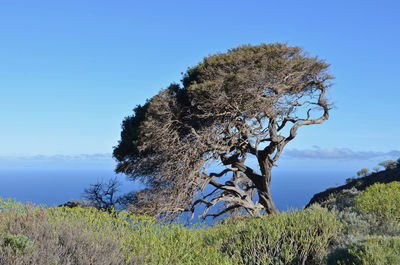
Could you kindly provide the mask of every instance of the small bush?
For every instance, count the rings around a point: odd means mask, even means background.
[[[338,219],[342,225],[342,236],[345,240],[349,237],[358,237],[362,236],[375,235],[396,236],[400,235],[400,227],[398,224],[388,220],[379,220],[375,215],[369,214],[365,214],[353,211],[352,208],[346,208],[338,213]]]
[[[365,192],[357,196],[356,200],[356,204],[355,208],[361,213],[372,214],[378,217],[378,219],[382,221],[387,220],[395,222],[400,222],[400,182],[392,182],[387,184],[383,184],[377,183],[368,187]]]
[[[231,255],[236,264],[304,264],[305,260],[309,264],[320,264],[324,257],[330,244],[338,235],[339,227],[335,214],[327,210],[320,207],[314,206],[313,209],[308,209],[300,211],[289,212],[285,212],[278,215],[266,215],[259,218],[245,218],[217,226],[209,240],[214,245],[217,240],[221,246],[222,251]]]
[[[24,265],[29,264],[55,264],[59,265],[70,264],[88,265],[137,264],[234,264],[228,255],[221,252],[218,246],[205,243],[205,238],[209,232],[207,228],[198,229],[192,228],[186,228],[178,224],[164,225],[157,223],[155,219],[147,216],[139,216],[123,211],[118,213],[114,211],[106,212],[92,208],[72,207],[60,207],[45,209],[0,198],[0,264]]]
[[[330,194],[329,198],[325,201],[321,202],[321,206],[330,210],[334,209],[340,211],[350,207],[354,207],[356,198],[356,196],[360,194],[362,192],[353,187],[352,189],[348,189],[340,191],[339,192]]]
[[[365,182],[361,179],[357,179],[355,183],[355,186],[358,187],[362,186],[364,183]]]
[[[1,246],[1,250],[4,251],[4,250],[9,249],[15,254],[19,255],[20,254],[24,255],[25,254],[33,252],[35,246],[33,242],[29,240],[26,236],[22,235],[6,235],[3,240],[3,242]]]
[[[83,265],[88,264],[136,264],[125,257],[121,242],[112,235],[116,234],[106,222],[103,226],[94,226],[96,216],[93,214],[94,220],[87,219],[71,210],[71,218],[60,218],[64,208],[58,208],[42,209],[28,204],[24,205],[14,202],[9,201],[2,203],[0,199],[0,239],[3,238],[2,247],[2,251],[0,254],[0,264],[81,264]]]
[[[381,265],[396,265],[400,264],[400,237],[367,237],[334,249],[329,255],[327,259],[327,265],[364,265],[368,264]]]

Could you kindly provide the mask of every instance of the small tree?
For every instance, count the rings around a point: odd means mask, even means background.
[[[367,175],[369,173],[369,169],[365,168],[362,169],[357,172],[357,174],[359,177],[363,177]]]
[[[376,166],[373,168],[374,173],[375,172],[376,173],[380,171],[380,167]]]
[[[319,124],[328,119],[330,106],[325,96],[331,77],[327,72],[329,65],[317,57],[311,57],[299,47],[291,47],[284,44],[264,44],[257,46],[242,46],[224,53],[207,57],[199,64],[187,70],[183,77],[182,85],[174,84],[161,91],[144,105],[134,108],[134,115],[126,118],[122,125],[121,141],[114,150],[114,156],[119,161],[116,171],[128,174],[132,180],[141,179],[148,187],[136,194],[135,210],[149,214],[169,216],[186,211],[193,211],[200,204],[206,205],[202,217],[212,216],[216,217],[232,211],[244,209],[253,215],[264,209],[267,213],[278,213],[270,193],[271,172],[286,145],[295,138],[300,127],[306,125]],[[209,172],[210,164],[218,162],[224,167],[219,172]],[[209,209],[219,203],[223,203],[224,207],[217,213],[208,213]],[[257,163],[258,171],[251,167],[248,162],[250,157]],[[209,193],[204,193],[206,185],[214,189]],[[195,200],[200,191],[202,196]]]
[[[392,160],[386,160],[381,162],[377,165],[384,167],[386,170],[391,169],[397,168],[396,167],[396,162]]]
[[[131,193],[117,196],[117,192],[118,194],[121,183],[116,177],[111,179],[107,182],[100,181],[94,184],[91,184],[90,187],[84,190],[84,196],[88,201],[89,206],[91,206],[110,212],[114,208],[118,206],[125,207],[135,202],[135,196]]]

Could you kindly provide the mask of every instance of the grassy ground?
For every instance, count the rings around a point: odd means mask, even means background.
[[[315,205],[299,211],[285,212],[278,215],[265,215],[261,217],[249,217],[229,218],[220,223],[210,227],[185,227],[179,224],[163,224],[150,217],[136,215],[126,212],[104,212],[94,208],[68,207],[43,208],[8,200],[0,199],[0,264],[45,264],[177,264],[386,264],[400,264],[400,201],[400,182],[394,182],[389,184],[376,184],[369,187],[363,192],[355,190],[343,190],[329,197],[321,206]]]

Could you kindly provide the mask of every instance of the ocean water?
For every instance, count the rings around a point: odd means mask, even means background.
[[[5,198],[13,198],[18,201],[25,202],[29,201],[35,204],[43,204],[47,206],[54,206],[65,203],[69,200],[77,200],[83,197],[84,189],[99,181],[106,181],[115,176],[122,182],[121,192],[126,192],[139,189],[141,186],[134,182],[128,181],[124,175],[117,175],[111,170],[91,170],[87,169],[75,170],[50,170],[33,169],[29,170],[0,170],[0,197]],[[301,208],[306,205],[314,194],[333,186],[340,185],[345,183],[345,179],[350,177],[353,172],[345,171],[297,171],[273,170],[271,189],[274,202],[280,211],[295,208]]]
[[[23,202],[31,202],[36,205],[55,206],[65,203],[70,200],[77,200],[83,198],[84,193],[84,189],[99,181],[107,181],[116,176],[122,183],[121,192],[126,192],[137,189],[138,185],[130,181],[127,181],[125,175],[117,175],[111,170],[92,170],[86,169],[82,170],[46,170],[33,169],[29,170],[0,170],[0,197],[5,198],[11,198]]]

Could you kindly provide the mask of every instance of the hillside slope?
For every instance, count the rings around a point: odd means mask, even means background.
[[[389,169],[371,174],[367,176],[360,178],[355,179],[348,183],[344,185],[333,188],[330,188],[322,192],[315,194],[310,201],[306,206],[307,207],[314,203],[320,203],[328,199],[330,195],[341,191],[350,189],[354,187],[357,189],[362,191],[366,189],[366,187],[378,182],[381,183],[388,183],[394,181],[400,181],[400,167],[393,169]]]

